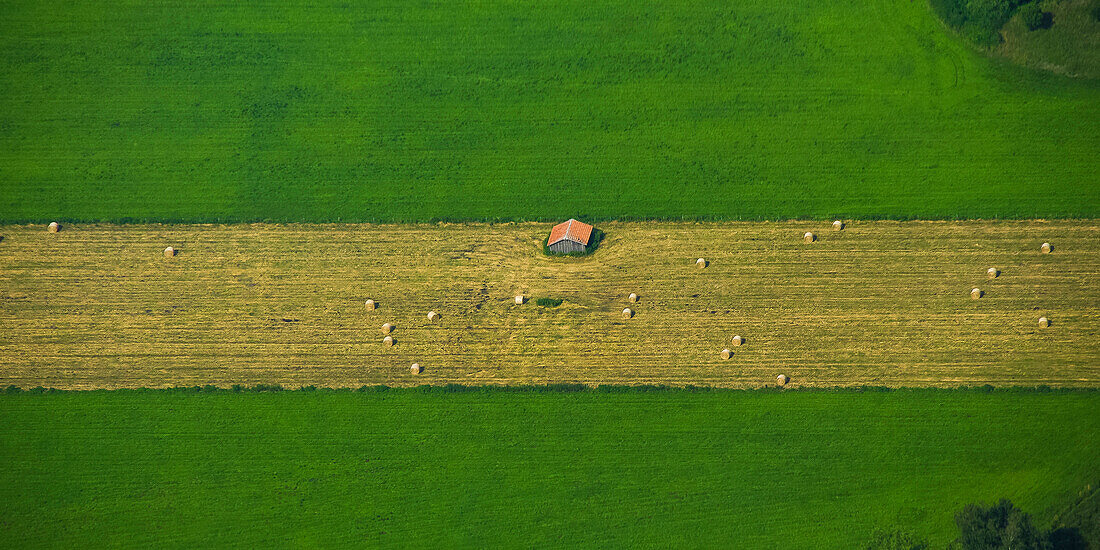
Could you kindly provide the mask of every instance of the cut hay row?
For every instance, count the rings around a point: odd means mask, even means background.
[[[600,227],[608,233],[597,254],[582,258],[550,258],[536,253],[545,224],[365,226],[141,226],[75,225],[55,239],[39,226],[0,226],[0,384],[75,388],[268,383],[356,387],[365,384],[630,383],[756,387],[773,384],[781,371],[799,386],[1015,384],[1100,385],[1100,350],[1093,334],[1100,331],[1100,227],[1089,221],[997,222],[861,222],[824,236],[812,247],[800,242],[806,223],[607,223]],[[561,296],[566,302],[558,308],[515,307],[516,288],[531,296]],[[169,242],[188,251],[167,263],[150,256],[150,245]],[[384,323],[390,325],[381,340],[400,329],[400,343],[388,347],[369,337]],[[684,249],[711,262],[707,270],[684,269]],[[384,305],[385,319],[364,308],[363,294]],[[987,296],[972,303],[959,294],[978,286]],[[413,362],[431,366],[414,381],[407,370]],[[425,320],[428,311],[446,313],[445,323]],[[1058,254],[1041,254],[1042,242],[1058,244]],[[989,281],[985,276],[992,265],[1007,274]],[[749,336],[752,344],[738,347],[734,335]],[[727,361],[719,356],[722,349],[739,350]],[[1036,326],[1040,316],[1056,321],[1047,327]],[[625,307],[634,314],[628,321],[619,317]]]

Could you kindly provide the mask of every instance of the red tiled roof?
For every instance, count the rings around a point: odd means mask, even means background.
[[[584,245],[588,244],[593,230],[593,226],[573,219],[567,221],[556,225],[551,230],[548,246],[563,240],[570,240]]]

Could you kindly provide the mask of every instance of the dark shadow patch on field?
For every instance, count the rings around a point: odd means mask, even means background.
[[[1088,542],[1077,527],[1062,527],[1052,531],[1050,535],[1051,548],[1054,550],[1089,550],[1090,546]]]

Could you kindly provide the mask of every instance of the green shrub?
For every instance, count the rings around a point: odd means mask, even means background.
[[[977,44],[983,46],[994,46],[1001,41],[1000,31],[1019,7],[1028,0],[932,0],[932,6],[937,13],[946,23]]]
[[[1021,19],[1029,31],[1033,31],[1045,27],[1049,16],[1042,10],[1037,2],[1033,2],[1020,7],[1019,14]]]
[[[555,384],[548,384],[533,391],[544,392],[550,392],[569,393],[584,392],[589,389],[587,385],[576,383],[559,383]]]
[[[898,530],[888,531],[883,531],[879,530],[874,533],[871,540],[864,548],[867,550],[928,550],[930,547],[927,540],[919,539],[914,535],[910,533]]]
[[[1004,548],[1023,550],[1046,550],[1051,548],[1048,535],[1034,526],[1029,515],[1017,508],[1006,498],[996,504],[988,507],[977,504],[968,505],[956,515],[955,520],[960,532],[957,542],[963,550],[980,550]]]
[[[372,385],[374,386],[363,385],[357,389],[358,392],[365,393],[380,393],[390,390],[389,386],[383,385]]]
[[[546,297],[536,299],[536,304],[540,306],[547,307],[555,307],[559,306],[563,303],[563,299],[558,299]]]

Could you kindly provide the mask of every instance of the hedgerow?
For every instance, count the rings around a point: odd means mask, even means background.
[[[983,46],[992,46],[1001,42],[1000,31],[1020,6],[1027,4],[1033,0],[931,0],[935,10],[946,23],[977,44]]]

